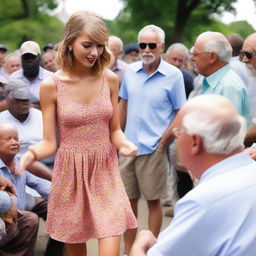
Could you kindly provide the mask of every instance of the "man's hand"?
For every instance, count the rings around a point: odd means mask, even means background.
[[[157,240],[154,236],[151,231],[147,230],[143,230],[139,232],[133,245],[130,253],[129,256],[146,256],[146,252],[157,242]]]
[[[11,208],[7,211],[4,214],[4,218],[6,219],[4,219],[6,226],[7,229],[10,229],[16,226],[17,224],[17,209],[15,204],[13,201]]]
[[[0,190],[4,191],[9,192],[12,194],[15,194],[16,196],[16,192],[14,186],[11,181],[10,181],[6,178],[4,176],[0,176]]]

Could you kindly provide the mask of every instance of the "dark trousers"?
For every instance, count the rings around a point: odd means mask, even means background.
[[[47,245],[46,251],[44,255],[47,256],[61,256],[63,255],[64,247],[64,243],[57,241],[51,238],[49,238]],[[35,206],[31,211],[38,215],[41,218],[45,220],[46,220],[47,216],[47,205],[48,201],[47,200],[43,200],[35,205]]]
[[[179,198],[181,198],[188,192],[193,188],[193,183],[188,173],[187,173],[180,171],[177,170],[177,179],[178,177],[177,186],[177,191]]]
[[[38,216],[35,214],[31,212],[25,211],[19,211],[18,213],[17,224],[19,232],[17,236],[16,236],[10,241],[0,248],[0,256],[34,256],[34,249],[37,237],[38,229],[39,225]]]

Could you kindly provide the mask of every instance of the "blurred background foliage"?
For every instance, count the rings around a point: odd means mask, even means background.
[[[111,33],[121,37],[125,43],[137,41],[137,33],[142,27],[148,24],[154,24],[163,28],[166,34],[166,46],[168,46],[174,42],[182,42],[190,48],[198,35],[206,30],[217,31],[226,35],[232,33],[237,33],[244,38],[255,31],[252,26],[245,21],[241,22],[234,22],[228,25],[226,25],[217,19],[216,15],[228,11],[234,13],[236,12],[232,5],[237,0],[159,0],[155,1],[149,0],[122,0],[124,3],[124,7],[115,20],[108,22]]]
[[[1,0],[0,11],[0,43],[8,46],[12,51],[20,47],[21,43],[27,40],[33,40],[37,42],[43,47],[46,43],[52,42],[54,43],[59,41],[60,36],[62,29],[63,31],[64,24],[56,17],[49,15],[49,11],[55,9],[57,6],[57,0]]]
[[[137,42],[137,32],[144,26],[148,24],[154,24],[163,28],[166,33],[166,44],[167,46],[174,42],[182,42],[191,47],[197,35],[206,30],[218,31],[225,34],[236,33],[240,34],[243,38],[255,31],[246,21],[233,22],[227,26],[218,19],[216,14],[220,14],[225,11],[235,12],[232,4],[237,0],[159,0],[155,1],[149,0],[123,0],[124,7],[114,21],[106,20],[106,22],[109,27],[110,33],[118,36],[122,38],[125,44],[131,42]],[[12,50],[18,49],[22,42],[26,40],[33,40],[38,42],[42,46],[49,42],[58,43],[64,25],[57,17],[50,15],[50,11],[54,10],[57,6],[60,0],[1,0],[0,11],[0,43],[5,44]]]

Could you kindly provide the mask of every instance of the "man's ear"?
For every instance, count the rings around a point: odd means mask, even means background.
[[[191,153],[194,155],[198,154],[202,148],[203,144],[202,138],[198,135],[192,135],[192,146]]]
[[[165,48],[165,44],[163,42],[161,48],[161,53],[163,53]]]
[[[210,54],[211,60],[210,58],[210,63],[212,63],[212,64],[216,62],[219,58],[217,54],[215,52],[211,52]]]

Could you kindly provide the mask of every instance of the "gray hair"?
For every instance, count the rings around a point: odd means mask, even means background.
[[[203,45],[204,51],[209,52],[215,52],[221,60],[225,62],[229,62],[232,56],[232,51],[233,51],[229,41],[227,39],[222,33],[216,32],[208,31],[199,35],[197,39],[202,40],[200,39],[204,40]]]
[[[167,54],[173,51],[178,51],[182,53],[183,55],[187,57],[189,55],[189,51],[187,47],[184,44],[180,43],[174,43],[170,45],[167,50],[166,53]]]
[[[4,62],[9,61],[7,60],[13,57],[16,57],[17,59],[21,59],[21,58],[20,54],[14,52],[12,53],[11,53],[5,56],[4,58]]]
[[[159,27],[155,25],[151,25],[153,24],[149,25],[148,25],[144,27],[139,31],[138,36],[138,42],[140,37],[144,32],[150,31],[153,32],[157,34],[162,44],[163,43],[165,42],[165,34],[164,30]]]
[[[244,138],[246,133],[246,120],[242,116],[238,115],[233,116],[229,118],[223,118],[225,119],[217,118],[212,112],[206,111],[202,109],[193,111],[184,116],[183,121],[183,125],[189,135],[195,134],[199,135],[202,139],[205,150],[209,153],[216,154],[229,154],[235,150],[242,147],[244,142]]]
[[[114,39],[112,40],[116,40],[116,43],[117,41],[120,46],[120,50],[123,50],[123,41],[121,40],[122,39],[114,35],[110,35],[109,38],[109,40]]]

